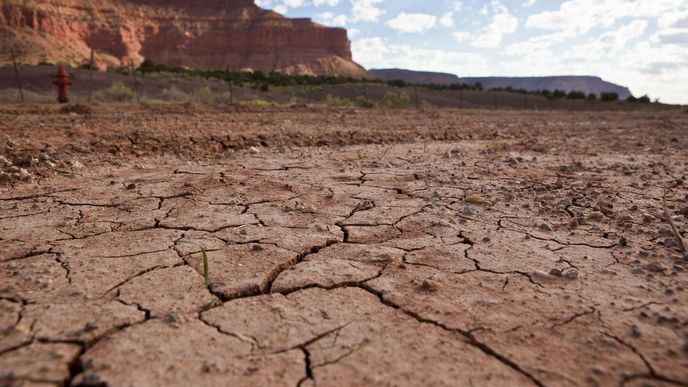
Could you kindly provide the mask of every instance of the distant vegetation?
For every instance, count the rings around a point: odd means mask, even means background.
[[[378,79],[362,79],[350,77],[332,76],[293,75],[277,72],[264,73],[260,71],[248,72],[232,70],[203,70],[157,64],[146,58],[135,72],[146,74],[167,73],[205,79],[218,79],[240,87],[246,87],[265,92],[269,91],[271,87],[305,86],[310,87],[326,85],[357,84],[379,84],[397,88],[415,87],[438,91],[459,90],[484,91],[482,83],[428,84],[416,85],[400,80],[383,81]],[[619,95],[613,92],[603,93],[599,95],[592,93],[587,94],[581,91],[547,90],[533,90],[506,88],[491,88],[488,92],[502,92],[526,95],[539,95],[550,100],[567,99],[572,100],[614,102],[619,100]],[[364,108],[381,107],[392,108],[411,104],[406,93],[392,93],[385,95],[383,99],[377,102],[362,96],[353,100],[328,95],[325,102],[328,106],[356,106]],[[205,87],[187,96],[177,90],[170,89],[165,96],[161,96],[162,100],[189,100],[200,103],[213,104],[232,103],[231,95],[227,93],[218,94]],[[121,84],[115,84],[109,89],[99,91],[97,98],[128,101],[134,99],[134,93]],[[651,103],[649,96],[629,97],[625,102],[638,103]],[[124,67],[114,70],[121,73],[131,73],[131,68]]]

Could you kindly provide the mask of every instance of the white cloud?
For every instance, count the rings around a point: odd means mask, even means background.
[[[571,30],[581,33],[586,33],[595,28],[611,28],[617,20],[625,18],[635,18],[656,17],[670,12],[674,12],[682,7],[685,8],[687,4],[685,0],[655,0],[651,1],[635,0],[570,0],[563,2],[558,10],[543,12],[529,16],[525,23],[526,27],[553,30]]]
[[[352,21],[355,22],[363,21],[364,22],[374,22],[378,21],[381,16],[386,12],[376,6],[384,0],[351,0],[352,8]]]
[[[317,6],[326,5],[333,7],[339,4],[340,0],[313,0],[313,5],[317,7]]]
[[[346,25],[348,21],[348,17],[345,15],[336,15],[331,12],[324,12],[316,16],[316,20],[320,22],[325,25],[342,27]]]
[[[511,34],[515,32],[518,27],[518,19],[510,13],[508,9],[499,1],[493,0],[491,4],[492,12],[494,12],[491,22],[477,34],[473,34],[462,31],[457,31],[452,35],[459,41],[470,40],[470,44],[475,47],[482,48],[496,48],[500,46],[504,35]]]
[[[437,17],[433,15],[418,13],[406,13],[402,12],[399,15],[385,23],[386,26],[395,30],[408,33],[416,33],[426,31],[433,28],[437,21]]]
[[[526,0],[524,4],[523,2],[523,7],[530,7],[535,4],[537,0]]]
[[[368,68],[400,68],[416,70],[454,72],[452,73],[484,73],[487,63],[486,59],[478,54],[446,50],[438,50],[424,49],[405,44],[399,45],[389,43],[381,37],[370,37],[354,41],[352,45],[355,60]]]
[[[454,13],[452,12],[447,12],[443,13],[439,20],[439,23],[443,26],[449,28],[453,28],[454,26]]]

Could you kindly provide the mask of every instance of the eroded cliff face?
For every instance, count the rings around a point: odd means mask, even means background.
[[[0,5],[0,37],[3,43],[19,47],[20,60],[27,63],[50,62],[63,62],[74,66],[87,63],[92,47],[96,50],[96,64],[100,67],[138,64],[145,58],[170,65],[209,69],[237,69],[325,75],[342,75],[358,77],[369,77],[370,73],[352,61],[347,30],[322,26],[305,19],[288,19],[274,12],[258,8],[252,0],[170,0],[1,0]],[[8,56],[4,55],[2,61],[7,62]]]

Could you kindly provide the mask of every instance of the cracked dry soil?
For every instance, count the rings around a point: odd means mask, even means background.
[[[418,128],[446,125],[443,141],[414,141],[391,145],[358,144],[353,135],[346,145],[332,143],[309,147],[289,147],[289,128],[272,130],[283,147],[262,148],[258,154],[240,150],[203,158],[152,152],[137,156],[123,145],[116,162],[102,157],[108,138],[91,152],[80,155],[86,166],[0,189],[0,384],[12,386],[82,385],[143,386],[225,385],[230,386],[665,386],[688,384],[688,257],[679,251],[659,200],[665,195],[672,218],[686,237],[688,198],[685,182],[688,166],[686,115],[658,113],[567,113],[442,111],[350,114],[349,123],[336,119],[340,137],[348,124],[368,133],[394,133],[396,125],[407,127],[399,137],[407,140]],[[276,111],[268,114],[236,113],[254,129],[298,122],[301,139],[311,124],[313,136],[321,135],[319,114]],[[75,117],[49,116],[42,129],[60,153],[80,137],[65,129]],[[168,131],[159,133],[162,150],[169,133],[182,132],[179,115],[148,116],[151,128],[169,119]],[[211,288],[205,289],[199,243],[208,250]],[[9,130],[31,152],[31,131]],[[108,127],[98,113],[81,121]],[[30,112],[10,125],[40,119]],[[217,134],[201,131],[193,145]],[[221,120],[221,114],[203,113],[204,121]],[[155,130],[145,137],[154,142]]]

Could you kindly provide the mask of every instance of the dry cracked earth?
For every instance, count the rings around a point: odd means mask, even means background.
[[[209,160],[166,154],[120,154],[117,163],[101,160],[98,152],[82,156],[80,168],[0,187],[0,385],[216,386],[671,386],[688,384],[688,259],[670,225],[660,199],[666,197],[668,213],[684,238],[688,222],[687,115],[600,113],[517,113],[443,111],[430,118],[426,113],[366,113],[351,120],[371,123],[371,131],[390,131],[403,123],[418,127],[459,122],[445,141],[418,140],[403,143],[330,145],[303,147],[285,145],[233,150]],[[286,120],[318,126],[319,114],[277,113],[271,115],[275,127]],[[60,137],[60,128],[50,128],[50,117],[63,125],[73,119],[55,114],[46,118],[45,136]],[[42,119],[28,113],[22,118],[5,119],[5,126]],[[202,247],[207,251],[209,286],[204,285]],[[7,131],[21,145],[22,131]],[[254,126],[271,125],[256,117]]]

